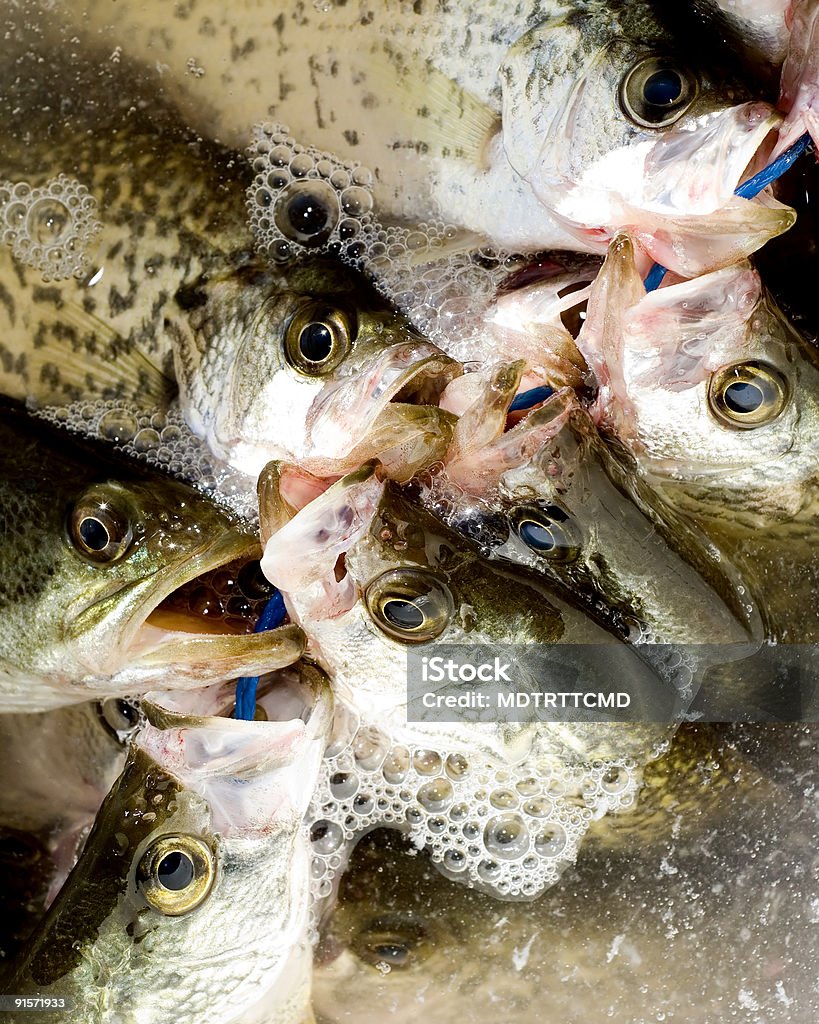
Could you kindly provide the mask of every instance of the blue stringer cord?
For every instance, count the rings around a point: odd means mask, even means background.
[[[738,187],[734,193],[738,197],[749,199],[756,197],[762,190],[785,173],[806,149],[810,141],[810,134],[804,134],[771,164],[760,171]],[[659,264],[655,263],[644,282],[647,293],[654,290],[661,284],[667,270]]]
[[[258,676],[252,677],[242,677],[238,679],[236,691],[235,716],[237,720],[253,720],[255,716],[256,704],[256,693],[259,680]],[[283,598],[280,592],[276,590],[265,605],[254,628],[254,633],[268,631],[281,625],[286,615],[286,611]]]
[[[545,400],[554,394],[554,389],[548,386],[539,386],[516,395],[509,407],[508,412],[514,412],[528,409],[536,405]]]

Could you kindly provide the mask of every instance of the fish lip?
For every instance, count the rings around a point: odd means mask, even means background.
[[[184,585],[241,557],[260,554],[260,545],[254,537],[230,531],[201,546],[180,565],[171,570],[157,569],[151,575],[128,583],[82,609],[70,622],[73,629],[101,603],[118,599],[128,592],[147,591],[122,627],[117,649],[120,662],[130,670],[158,669],[178,663],[211,665],[213,671],[221,664],[238,662],[237,675],[268,671],[281,666],[281,659],[272,657],[283,639],[292,641],[301,650],[304,645],[303,633],[298,626],[288,626],[258,634],[196,633],[169,630],[149,624],[148,619],[163,601]]]
[[[214,699],[217,706],[211,713],[197,714],[184,709],[185,691],[149,692],[141,697],[140,706],[149,724],[158,729],[198,728],[205,724],[228,729],[239,733],[262,730],[283,735],[288,731],[285,727],[293,727],[309,738],[316,738],[327,730],[332,719],[333,693],[329,677],[311,662],[304,660],[295,668],[298,674],[300,713],[296,715],[271,714],[278,690],[292,694],[277,672],[260,678],[257,694],[257,703],[262,703],[267,715],[265,720],[244,721],[234,718],[234,702],[235,681],[227,681],[220,685]],[[292,700],[284,706],[292,710]]]
[[[432,344],[422,340],[412,340],[392,345],[369,362],[366,369],[341,378],[316,398],[311,408],[308,429],[311,449],[320,451],[327,445],[338,447],[339,430],[336,418],[339,408],[349,416],[351,410],[356,410],[356,442],[365,439],[369,429],[390,402],[420,405],[436,404],[446,385],[463,371],[461,364],[448,356]]]
[[[737,146],[736,159],[731,161],[732,167],[740,167],[733,181],[733,192],[755,174],[767,166],[777,141],[779,129],[783,120],[782,115],[768,104],[761,102],[751,102],[744,105],[748,122],[758,118],[758,124],[748,132],[747,143],[744,141]],[[744,162],[740,165],[743,156],[747,156]]]

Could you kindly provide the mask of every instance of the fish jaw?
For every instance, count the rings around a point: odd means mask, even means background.
[[[702,115],[693,127],[660,133],[659,137],[621,146],[601,156],[572,180],[560,178],[541,167],[531,181],[537,195],[579,239],[605,244],[618,229],[628,230],[654,260],[681,275],[691,277],[743,259],[794,224],[795,212],[769,197],[750,201],[733,195],[747,169],[761,169],[770,153],[770,141],[782,118],[767,104],[754,101]]]
[[[267,463],[275,458],[290,461],[322,475],[342,475],[387,446],[406,444],[419,432],[418,419],[431,420],[425,433],[434,433],[439,424],[434,412],[439,396],[451,379],[461,373],[461,367],[434,346],[419,340],[389,346],[366,344],[359,346],[329,379],[305,378],[288,367],[280,369],[266,385],[255,382],[253,399],[238,414],[215,422],[209,443],[220,456],[245,474],[257,477]],[[396,400],[408,405],[403,418],[388,408]],[[381,436],[377,436],[381,419]]]
[[[810,134],[815,146],[819,143],[819,5],[813,0],[795,0],[791,5],[793,20],[787,56],[783,65],[778,106],[786,115],[781,127],[773,156],[777,157],[792,145],[806,132]]]
[[[266,693],[258,699],[265,711],[267,720],[250,722],[212,715],[197,716],[193,709],[183,712],[174,710],[180,699],[175,693],[152,693],[143,705],[149,723],[139,732],[138,745],[184,785],[206,799],[211,809],[213,829],[222,835],[267,835],[283,822],[300,822],[309,805],[320,761],[329,736],[333,714],[333,695],[326,675],[306,665],[297,690],[284,684],[282,696],[277,700],[277,682],[275,674],[266,681]],[[216,701],[225,687],[209,687],[190,704],[209,703],[209,691],[216,689]]]
[[[268,672],[296,661],[303,651],[303,637],[296,627],[289,626],[253,635],[225,635],[164,629],[148,621],[161,603],[183,585],[238,558],[251,556],[259,549],[254,537],[231,530],[222,535],[167,572],[156,572],[81,610],[68,624],[68,632],[79,642],[82,676],[77,684],[76,699],[80,700],[94,694],[134,694],[159,687],[171,677],[177,686],[201,686],[230,676]],[[111,644],[112,631],[118,633],[117,644]],[[105,668],[112,663],[117,667],[113,673]]]

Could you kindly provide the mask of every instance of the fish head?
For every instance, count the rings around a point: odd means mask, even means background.
[[[340,700],[363,720],[374,723],[388,735],[417,740],[429,747],[455,743],[507,762],[522,758],[536,737],[538,726],[528,723],[481,722],[409,723],[406,717],[409,650],[423,646],[424,653],[452,651],[452,644],[497,652],[502,645],[547,647],[556,644],[605,645],[607,669],[615,662],[633,678],[657,679],[631,647],[620,642],[587,613],[526,567],[501,563],[485,556],[476,545],[391,482],[382,483],[370,468],[339,480],[268,539],[261,565],[265,574],[283,593],[290,615],[308,634],[310,652],[332,677]],[[580,746],[586,754],[595,744],[567,741],[560,726],[544,727],[556,748],[568,742],[574,757]]]
[[[636,270],[630,241],[623,237],[613,243],[603,271],[593,290],[586,322],[578,343],[597,374],[601,387],[597,413],[663,488],[697,495],[706,505],[756,513],[767,519],[791,518],[811,508],[816,492],[815,454],[819,388],[819,363],[815,350],[791,327],[763,286],[755,270],[743,263],[691,280],[668,285],[646,294]]]
[[[511,49],[500,71],[503,88],[503,147],[511,166],[530,184],[537,197],[586,248],[599,252],[618,228],[628,228],[656,261],[688,276],[743,258],[792,225],[794,212],[769,198],[759,203],[737,198],[732,194],[746,173],[762,168],[781,119],[769,104],[750,100],[745,89],[724,74],[701,64],[689,47],[686,52],[658,22],[646,3],[593,4],[548,20],[526,33]]]
[[[215,679],[275,669],[298,659],[302,649],[302,635],[294,625],[267,634],[247,635],[253,623],[239,619],[241,630],[208,620],[206,615],[187,614],[163,621],[161,609],[183,586],[228,564],[252,561],[258,553],[257,536],[194,489],[117,457],[101,447],[79,442],[11,413],[0,425],[10,449],[3,463],[2,501],[16,526],[4,535],[0,553],[10,585],[3,590],[2,701],[5,710],[32,711],[87,700],[97,696],[126,696],[146,691],[172,672],[180,685],[200,686]]]
[[[182,408],[194,432],[205,438],[216,455],[254,478],[271,458],[284,459],[308,466],[313,471],[339,475],[387,448],[402,448],[401,462],[411,464],[433,458],[450,428],[451,417],[435,408],[440,393],[461,367],[428,342],[355,271],[328,260],[314,260],[283,270],[253,263],[221,278],[205,282],[179,300],[189,307],[175,327],[176,362]]]
[[[731,609],[739,604],[731,578],[719,578],[717,591],[703,580],[714,575],[705,562],[706,539],[668,517],[662,504],[632,478],[633,464],[619,459],[602,439],[590,415],[569,388],[557,393],[498,439],[430,477],[424,502],[444,516],[448,525],[472,539],[488,558],[530,568],[581,603],[615,634],[636,643],[725,644],[747,641],[746,627]]]
[[[177,710],[158,693],[145,706],[148,720],[131,747],[124,771],[103,804],[77,864],[16,967],[20,988],[71,995],[88,1019],[105,1006],[129,1006],[133,1015],[156,1020],[172,1002],[175,1019],[200,1024],[228,1019],[303,1021],[309,1002],[311,959],[307,938],[309,853],[303,822],[332,720],[332,700],[327,679],[309,665],[301,689],[307,700],[297,712],[289,697],[279,707],[274,693],[259,697],[267,720],[247,722]]]

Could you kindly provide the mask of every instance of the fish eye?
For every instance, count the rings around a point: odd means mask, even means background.
[[[292,182],[282,193],[277,200],[274,211],[274,219],[277,226],[286,238],[308,248],[323,245],[330,237],[340,218],[339,201],[335,189],[325,181],[309,179]]]
[[[333,371],[348,354],[352,345],[352,330],[347,317],[341,310],[328,308],[312,302],[298,311],[288,326],[285,338],[285,355],[288,362],[296,371],[308,376],[323,376]]]
[[[129,550],[134,539],[133,516],[120,495],[109,488],[99,486],[90,489],[76,501],[69,515],[67,531],[73,547],[85,560],[98,564],[110,564],[121,560]]]
[[[374,966],[386,964],[391,968],[403,969],[411,967],[425,960],[431,951],[429,937],[424,927],[418,922],[399,914],[392,914],[372,920],[356,935],[351,943],[352,950],[361,960]]]
[[[749,361],[729,365],[718,370],[711,377],[708,388],[708,400],[710,409],[717,419],[727,426],[742,429],[750,429],[770,423],[780,415],[788,402],[789,391],[786,379],[775,367],[761,362]]]
[[[213,854],[209,846],[196,837],[185,835],[166,835],[151,844],[141,858],[136,871],[137,884],[145,899],[152,908],[168,916],[180,916],[197,908],[207,897],[212,887],[215,875]]]
[[[568,562],[573,560],[578,556],[580,549],[580,539],[577,528],[569,514],[559,506],[554,504],[522,506],[514,510],[512,521],[515,531],[520,539],[530,550],[552,561]]]
[[[116,698],[108,698],[99,703],[98,708],[99,714],[105,726],[120,740],[125,740],[135,731],[140,721],[141,715],[138,705],[133,702]]]
[[[698,79],[690,69],[678,65],[668,58],[648,57],[639,61],[627,72],[622,81],[620,92],[620,103],[624,113],[631,121],[643,127],[654,128],[668,127],[680,119],[696,99],[699,91]]]
[[[418,643],[433,640],[444,632],[454,613],[454,601],[448,587],[434,575],[423,570],[409,569],[388,570],[367,586],[364,597],[367,608],[373,620],[380,630],[392,638],[404,643]]]

